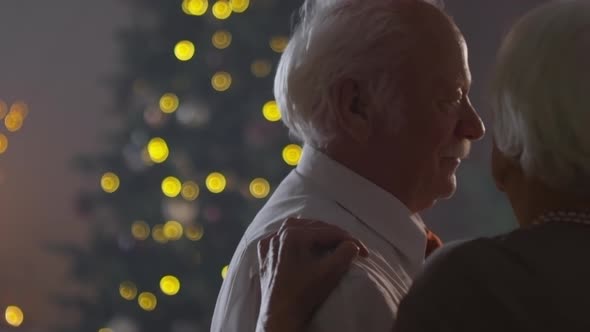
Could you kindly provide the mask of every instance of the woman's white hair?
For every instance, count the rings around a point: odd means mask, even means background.
[[[590,194],[590,0],[567,0],[551,2],[530,12],[517,23],[505,40],[500,50],[492,88],[492,106],[494,114],[494,136],[497,147],[505,155],[518,161],[527,176],[537,178],[554,188],[585,195]]]
[[[429,3],[439,8],[443,5],[433,0],[306,0],[301,10],[301,18],[279,63],[275,79],[274,92],[284,122],[292,134],[306,143],[318,147],[326,144],[337,135],[341,129],[338,123],[337,112],[330,97],[330,90],[339,80],[348,79],[364,83],[366,89],[371,95],[373,104],[369,111],[378,112],[386,112],[386,104],[390,110],[400,101],[391,95],[396,83],[396,69],[404,64],[410,45],[413,41],[411,27],[402,19],[398,4],[403,3],[420,2]]]

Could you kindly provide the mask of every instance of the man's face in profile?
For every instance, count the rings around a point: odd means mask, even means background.
[[[466,43],[456,29],[451,26],[431,34],[432,41],[416,47],[417,55],[411,59],[406,75],[408,79],[402,88],[405,98],[402,108],[401,125],[398,131],[386,130],[384,125],[376,129],[371,142],[374,153],[381,153],[381,160],[384,166],[391,169],[391,182],[404,183],[411,188],[411,201],[416,202],[419,210],[429,208],[440,198],[448,198],[457,190],[456,172],[463,158],[469,154],[471,141],[479,139],[483,136],[485,130],[481,121],[471,104],[468,95],[471,84],[471,75],[468,64]]]

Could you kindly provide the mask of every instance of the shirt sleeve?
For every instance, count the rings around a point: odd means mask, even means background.
[[[522,302],[523,297],[535,304],[535,298],[541,299],[528,287],[531,279],[531,270],[518,254],[506,250],[489,239],[481,239],[444,249],[429,261],[424,270],[415,280],[409,292],[400,305],[394,331],[399,332],[438,331],[481,331],[530,330],[532,321],[530,313],[532,308]]]
[[[256,249],[256,245],[244,245],[244,248],[240,255],[233,258],[227,275],[220,290],[211,325],[211,332],[255,332],[260,306],[260,283],[258,273],[258,265]]]
[[[394,321],[397,304],[387,297],[385,290],[381,289],[379,281],[372,278],[358,265],[353,265],[350,270],[314,315],[307,331],[312,332],[331,332],[335,331],[342,332],[377,332],[390,331]]]
[[[350,270],[343,278],[340,283],[316,312],[309,325],[307,332],[360,332],[378,332],[389,331],[393,325],[395,303],[385,295],[387,292],[380,288],[378,280],[372,279],[359,265],[353,265]],[[211,332],[255,332],[260,306],[260,286],[258,272],[257,257],[249,247],[243,254],[230,264],[230,270],[222,286],[212,321]]]

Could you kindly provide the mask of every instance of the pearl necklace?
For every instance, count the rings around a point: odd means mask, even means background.
[[[535,219],[532,224],[535,225],[541,224],[549,222],[560,222],[573,223],[586,224],[590,225],[590,210],[584,211],[563,211],[560,210],[547,213],[540,216]]]

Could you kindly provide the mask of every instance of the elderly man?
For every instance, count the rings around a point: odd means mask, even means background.
[[[429,331],[590,331],[590,267],[587,262],[590,252],[590,94],[590,2],[586,0],[550,1],[530,12],[516,24],[505,40],[499,53],[492,90],[492,108],[494,112],[494,148],[492,154],[493,175],[499,189],[507,195],[521,228],[512,232],[492,238],[483,238],[445,247],[431,257],[424,271],[417,278],[400,306],[395,327],[398,332]],[[289,220],[278,233],[260,241],[263,295],[260,328],[269,332],[304,331],[312,312],[336,285],[339,277],[359,251],[361,244],[352,242],[349,234],[330,225],[314,222],[311,227]],[[333,246],[335,251],[319,256],[313,250],[318,244]],[[306,277],[293,277],[293,266],[307,271]],[[360,311],[367,304],[357,303]]]
[[[319,311],[310,326],[310,331],[384,331],[392,326],[399,303],[410,287],[412,278],[421,270],[427,247],[428,233],[418,213],[434,205],[437,200],[451,196],[457,187],[455,173],[462,159],[468,155],[471,141],[481,138],[485,130],[468,97],[471,82],[465,42],[458,28],[436,5],[421,0],[351,0],[308,1],[304,5],[303,16],[279,64],[275,84],[275,94],[285,122],[290,131],[305,142],[303,156],[298,166],[281,184],[247,230],[235,253],[218,299],[211,331],[255,331],[260,300],[259,267],[257,253],[258,240],[278,230],[284,218],[298,216],[332,222],[364,242],[371,254],[368,259],[354,266]]]

